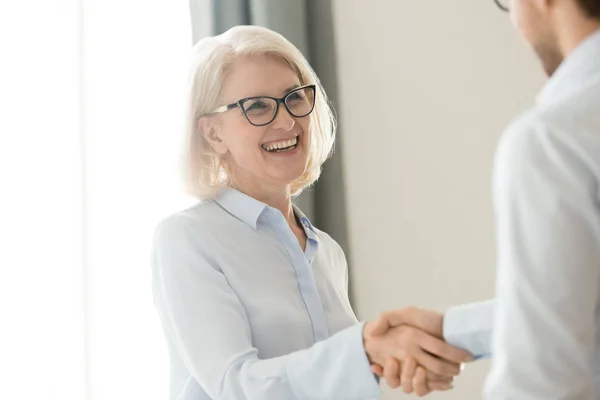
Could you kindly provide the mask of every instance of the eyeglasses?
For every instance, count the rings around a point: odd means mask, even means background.
[[[509,5],[509,1],[511,0],[494,0],[494,1],[499,8],[504,11],[507,12],[510,10]]]
[[[308,85],[294,89],[281,98],[277,98],[266,96],[251,97],[242,99],[234,103],[217,108],[211,114],[222,113],[237,107],[239,107],[250,124],[254,126],[264,126],[269,124],[276,118],[280,104],[283,104],[290,115],[297,118],[307,117],[313,110],[315,105],[316,89],[316,85]]]

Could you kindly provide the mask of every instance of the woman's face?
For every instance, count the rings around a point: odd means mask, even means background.
[[[203,133],[215,151],[225,158],[233,185],[245,187],[251,185],[254,189],[279,187],[284,188],[303,174],[307,166],[311,139],[309,131],[310,115],[302,118],[293,117],[281,103],[274,121],[264,126],[254,126],[247,119],[241,109],[237,107],[210,118],[204,127]],[[265,96],[280,98],[301,85],[298,77],[284,61],[269,57],[245,57],[237,60],[227,73],[224,84],[221,105],[227,105],[248,97]],[[244,106],[250,119],[255,123],[261,123],[271,118],[261,114],[273,114],[264,111],[271,107],[263,102],[249,101]],[[292,101],[303,101],[301,93],[293,96]]]

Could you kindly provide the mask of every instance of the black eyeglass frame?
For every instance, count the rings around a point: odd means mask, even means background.
[[[501,0],[494,0],[495,3],[502,11],[509,12],[509,8],[503,5],[500,1]]]
[[[240,108],[246,119],[251,125],[259,127],[261,126],[265,126],[273,122],[277,116],[281,104],[283,104],[287,111],[292,117],[301,118],[308,116],[314,110],[316,102],[316,85],[306,85],[294,89],[286,94],[282,98],[277,98],[269,96],[254,96],[241,99],[234,103],[233,103],[219,107],[207,115],[222,113],[235,108]],[[259,99],[263,99],[264,98],[273,100],[277,103],[272,117],[268,122],[261,124],[256,124],[251,121],[243,106],[247,101]],[[287,105],[286,100],[292,95],[297,92],[306,89],[311,89],[313,93],[313,101],[311,109],[306,113],[302,115],[297,115],[293,113]]]

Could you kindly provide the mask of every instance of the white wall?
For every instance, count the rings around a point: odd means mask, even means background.
[[[487,298],[493,295],[495,250],[490,189],[490,179],[494,148],[504,125],[532,102],[544,79],[536,60],[512,28],[508,16],[496,8],[493,1],[469,0],[454,2],[423,0],[334,0],[335,29],[338,53],[341,137],[347,190],[351,256],[351,282],[356,310],[360,318],[370,319],[383,310],[411,305],[442,310],[451,305]],[[482,385],[489,363],[481,362],[467,367],[452,393],[434,394],[428,398],[451,400],[480,399]],[[403,398],[403,394],[386,391],[384,399]]]

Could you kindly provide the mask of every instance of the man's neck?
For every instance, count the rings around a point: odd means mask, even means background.
[[[582,14],[581,10],[571,10],[557,13],[557,35],[561,52],[564,58],[568,57],[575,49],[591,35],[600,30],[600,20],[590,18]],[[573,2],[563,2],[564,7],[579,7]]]

